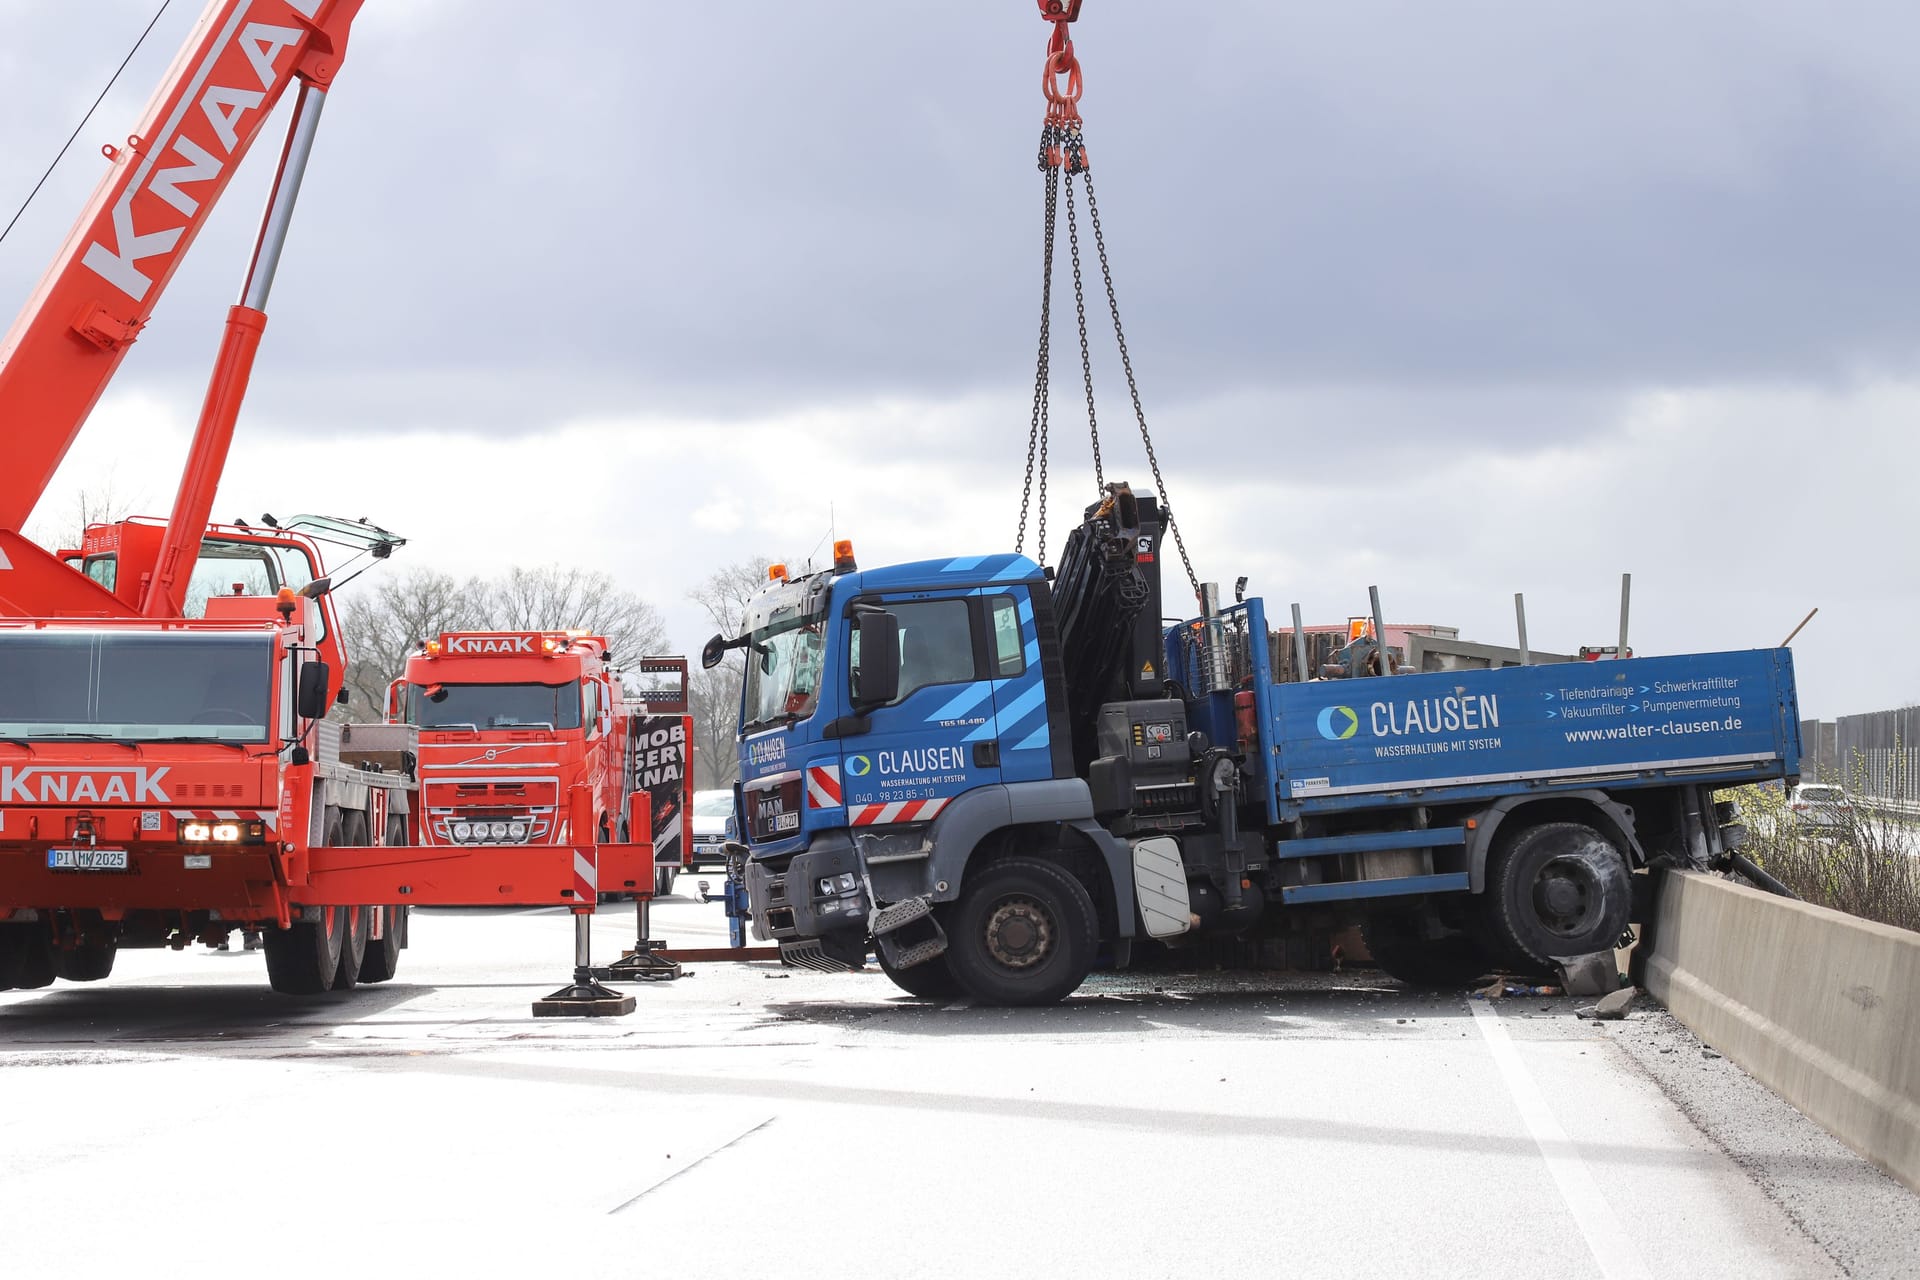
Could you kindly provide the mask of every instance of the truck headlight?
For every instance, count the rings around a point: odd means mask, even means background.
[[[489,835],[496,840],[501,840],[507,837],[509,828],[507,823],[503,821],[495,821],[490,824]]]
[[[213,838],[211,825],[203,822],[188,822],[180,824],[179,835],[181,840],[194,843],[207,842]]]
[[[242,828],[238,823],[228,822],[214,824],[211,829],[211,837],[214,842],[239,842],[242,837]]]
[[[516,821],[508,823],[508,835],[512,840],[520,841],[526,838],[528,827],[527,823],[520,821]]]

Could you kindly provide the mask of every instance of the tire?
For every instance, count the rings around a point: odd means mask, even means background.
[[[21,930],[24,941],[14,975],[14,987],[23,990],[33,990],[50,986],[57,976],[53,947],[46,927],[40,923],[9,926]]]
[[[1371,916],[1362,924],[1362,938],[1376,966],[1408,986],[1424,989],[1465,987],[1496,968],[1493,957],[1471,937],[1458,933],[1431,938],[1420,917],[1404,912],[1386,912]]]
[[[677,868],[670,866],[656,868],[655,891],[654,897],[658,898],[670,896],[677,874]]]
[[[55,950],[52,963],[56,974],[61,979],[74,982],[95,982],[110,977],[117,955],[117,942],[110,938],[103,942],[89,942],[70,950]]]
[[[383,937],[376,939],[369,935],[357,980],[363,985],[388,981],[396,974],[401,952],[404,946],[407,906],[383,906],[369,909],[383,922]]]
[[[330,990],[340,969],[344,937],[348,931],[347,908],[322,908],[319,922],[299,922],[286,929],[272,929],[264,932],[264,949],[270,985],[278,993],[315,996]],[[344,824],[338,811],[329,808],[324,829],[324,846],[335,847],[344,844]]]
[[[370,984],[388,981],[396,974],[401,951],[404,947],[407,906],[382,906],[370,909],[383,924],[382,937],[377,939],[369,936],[358,976],[360,984]],[[384,845],[391,847],[405,846],[407,840],[405,819],[397,815],[388,817]]]
[[[371,930],[371,907],[346,908],[346,931],[342,939],[341,953],[332,988],[337,991],[351,990],[358,982]],[[345,844],[351,847],[368,847],[372,844],[369,822],[366,813],[354,811],[343,816],[342,837]]]
[[[946,956],[951,972],[969,995],[987,1005],[1030,1006],[1056,1003],[1078,988],[1095,962],[1098,940],[1096,913],[1086,889],[1059,865],[1034,859],[1011,858],[982,867],[949,912],[945,924],[950,943]]]
[[[48,985],[54,978],[53,962],[44,927],[38,922],[0,924],[0,991],[15,989],[36,989]]]
[[[1489,938],[1514,961],[1547,967],[1554,956],[1575,956],[1613,949],[1629,923],[1632,893],[1629,866],[1619,850],[1597,830],[1583,824],[1556,821],[1528,828],[1496,851],[1488,863],[1485,905]]]
[[[878,955],[879,963],[884,973],[900,990],[913,997],[929,1000],[945,1000],[966,996],[966,990],[954,975],[944,955],[904,970],[898,970],[892,967],[883,955]]]

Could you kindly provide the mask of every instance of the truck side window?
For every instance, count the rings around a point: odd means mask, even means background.
[[[583,682],[584,690],[586,737],[591,738],[597,735],[599,728],[600,698],[600,688],[596,682],[588,680]]]
[[[964,598],[890,603],[882,606],[900,620],[901,677],[896,704],[919,689],[938,684],[972,681],[981,677],[976,670],[973,639],[972,612]],[[859,663],[858,630],[852,636],[850,666],[857,671]]]
[[[1017,606],[1011,597],[998,597],[990,600],[992,647],[996,678],[1007,678],[1021,675],[1026,667]]]

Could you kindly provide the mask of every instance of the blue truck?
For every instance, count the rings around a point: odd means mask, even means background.
[[[830,570],[773,582],[751,602],[740,636],[714,636],[702,658],[710,666],[745,650],[736,819],[754,928],[789,964],[818,969],[859,969],[871,953],[897,985],[914,996],[1022,1005],[1061,1000],[1098,964],[1125,965],[1141,942],[1180,947],[1217,934],[1278,935],[1359,925],[1378,965],[1412,983],[1457,983],[1496,969],[1532,970],[1615,946],[1643,908],[1648,866],[1709,864],[1738,845],[1737,817],[1717,789],[1798,775],[1800,750],[1791,654],[1781,649],[1417,674],[1392,673],[1277,683],[1280,645],[1257,598],[1222,606],[1203,588],[1201,617],[1163,621],[1158,559],[1166,522],[1156,499],[1115,484],[1072,533],[1054,571],[1014,554],[959,557],[861,571],[843,543]]]

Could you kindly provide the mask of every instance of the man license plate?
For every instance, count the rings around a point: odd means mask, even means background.
[[[48,868],[54,870],[87,871],[126,871],[128,867],[128,851],[124,849],[86,848],[55,848],[48,850]]]

